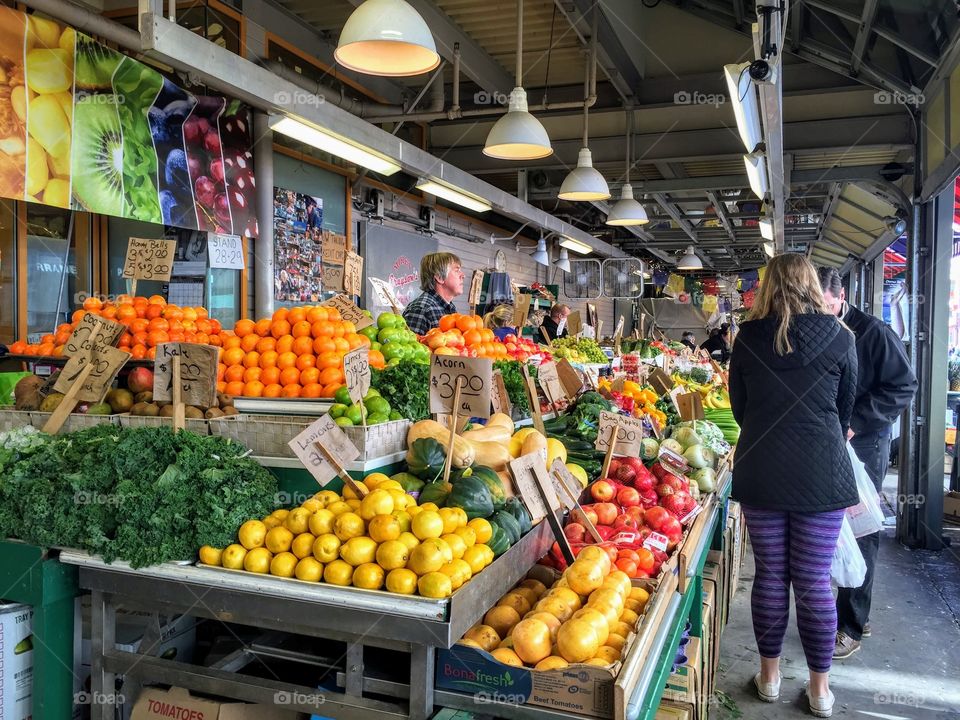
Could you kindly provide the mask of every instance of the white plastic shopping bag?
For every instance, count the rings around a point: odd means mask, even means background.
[[[855,537],[860,537],[881,531],[885,517],[882,509],[877,491],[864,466],[849,443],[847,449],[856,479],[859,497],[859,504],[846,509],[846,516]]]
[[[856,588],[861,586],[865,580],[866,570],[866,565],[856,539],[846,516],[844,516],[841,529],[832,562],[831,571],[831,578],[840,587]]]

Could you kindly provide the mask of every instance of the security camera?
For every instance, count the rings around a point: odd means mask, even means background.
[[[759,59],[752,62],[748,69],[749,76],[754,83],[761,84],[775,84],[778,75],[776,65],[772,64],[766,60]]]

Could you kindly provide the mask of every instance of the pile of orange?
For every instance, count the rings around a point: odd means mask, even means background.
[[[450,314],[442,317],[437,328],[431,329],[423,338],[421,342],[429,347],[436,355],[455,355],[469,357],[482,357],[494,359],[505,359],[509,357],[508,347],[496,338],[493,330],[484,327],[483,320],[480,316],[472,315]]]
[[[324,306],[304,306],[278,309],[271,317],[258,320],[242,319],[235,324],[233,331],[221,332],[219,338],[222,349],[218,371],[218,389],[230,395],[277,398],[331,398],[344,383],[343,357],[346,353],[361,346],[371,347],[371,340],[357,331],[353,323],[342,319],[337,309]],[[370,351],[371,367],[383,367],[384,359],[380,351]]]
[[[114,300],[105,301],[92,296],[85,299],[81,308],[72,313],[71,323],[60,324],[54,333],[43,336],[38,344],[28,344],[24,341],[14,342],[9,348],[11,353],[41,356],[60,356],[71,334],[85,314],[90,313],[125,325],[127,329],[120,337],[116,346],[130,353],[133,358],[154,359],[157,345],[167,342],[184,342],[219,345],[221,329],[219,321],[208,317],[208,311],[202,307],[181,307],[168,303],[162,296],[156,295],[149,297],[121,295]]]

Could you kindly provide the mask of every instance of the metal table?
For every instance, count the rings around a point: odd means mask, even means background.
[[[425,720],[434,710],[435,647],[449,648],[488,610],[490,603],[519,581],[536,560],[548,551],[553,539],[548,523],[542,522],[485,570],[446,599],[439,600],[258,575],[221,569],[169,564],[135,570],[120,561],[108,565],[99,558],[76,552],[63,552],[61,562],[79,567],[79,586],[92,592],[92,695],[109,701],[93,707],[93,720],[113,720],[113,689],[117,674],[168,684],[248,702],[276,704],[278,695],[288,699],[287,709],[346,718],[405,718]],[[245,663],[242,658],[230,658],[216,667],[205,667],[115,649],[116,609],[120,606],[169,614],[185,614],[274,631],[346,643],[345,663],[329,670],[341,669],[345,688],[343,693],[266,679],[238,672]],[[395,703],[364,696],[377,688],[364,672],[364,646],[410,654],[408,703]],[[321,710],[316,699],[323,696]]]

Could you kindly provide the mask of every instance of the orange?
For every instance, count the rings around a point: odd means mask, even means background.
[[[255,351],[250,351],[245,354],[243,362],[244,366],[248,368],[259,367],[260,354]]]
[[[249,397],[261,397],[264,387],[263,383],[257,380],[249,381],[244,385],[242,395]]]
[[[274,366],[263,368],[259,379],[267,385],[279,383],[280,373],[281,373],[280,369]]]
[[[276,398],[280,397],[282,390],[282,386],[276,383],[270,383],[272,384],[265,385],[262,393],[262,397]]]
[[[351,334],[356,333],[356,328],[355,324],[351,322],[346,320],[342,320],[341,324],[344,329],[345,336]]]
[[[294,324],[291,329],[291,333],[295,338],[304,337],[310,337],[311,331],[311,324],[305,320],[301,320]]]
[[[232,347],[232,348],[225,350],[222,355],[222,360],[228,367],[241,364],[245,357],[246,353],[239,347]]]
[[[240,348],[241,342],[241,338],[236,337],[235,335],[226,335],[221,338],[222,346],[226,349]]]
[[[143,318],[138,318],[133,320],[130,324],[130,332],[135,333],[143,332],[147,331],[149,325],[149,321]]]
[[[313,352],[318,356],[325,353],[335,351],[335,344],[332,339],[324,337],[317,337],[313,343]]]
[[[348,342],[342,337],[337,336],[333,340],[335,344],[336,352],[340,354],[341,356],[350,350],[350,346]]]
[[[382,353],[378,350],[371,350],[369,353],[369,363],[372,368],[378,369],[382,369],[385,367],[386,361]]]
[[[101,309],[103,305],[102,301],[98,298],[94,296],[89,297],[85,298],[82,306],[84,310],[92,311]]]
[[[333,337],[335,333],[335,324],[327,320],[322,321],[319,321],[313,324],[311,328],[311,334],[315,337]]]
[[[352,333],[344,338],[347,341],[350,351],[359,347],[363,344],[361,338],[365,337],[354,333]]]
[[[277,339],[276,352],[282,353],[291,351],[293,345],[294,339],[291,335],[286,335]]]
[[[278,355],[276,364],[281,370],[296,366],[297,356],[294,352],[286,351],[288,352],[283,352]]]
[[[286,319],[289,323],[294,324],[305,320],[307,309],[303,307],[295,307],[290,309]]]
[[[343,338],[346,333],[346,329],[341,321],[334,324],[335,329],[334,332],[334,336],[337,338]]]
[[[263,370],[259,367],[249,367],[244,371],[242,379],[245,383],[249,383],[253,381],[258,381]]]
[[[234,331],[237,336],[242,338],[254,332],[255,328],[255,324],[252,320],[246,319],[240,319],[235,324]]]
[[[169,322],[165,319],[161,317],[157,317],[149,321],[148,326],[148,331],[169,331]]]
[[[320,397],[325,398],[333,398],[338,390],[342,387],[342,383],[334,383],[323,386],[322,391]]]
[[[137,318],[137,313],[133,305],[125,304],[118,307],[117,319],[124,322],[133,320]]]
[[[272,325],[271,330],[271,334],[273,337],[278,339],[286,335],[290,334],[291,327],[290,323],[285,320],[275,320]]]
[[[456,327],[456,322],[460,315],[454,314],[442,316],[439,322],[439,331],[446,332]]]
[[[318,381],[324,385],[335,384],[333,383],[342,384],[344,380],[344,376],[343,371],[339,368],[324,368],[320,373]]]
[[[273,350],[268,350],[261,353],[259,360],[260,367],[265,369],[268,368],[275,367],[279,357],[277,352]]]
[[[340,368],[342,365],[342,357],[335,352],[327,352],[320,355],[317,358],[316,366],[322,370],[329,368]]]
[[[309,309],[306,314],[306,320],[312,324],[318,321],[327,320],[328,318],[327,308],[321,306],[317,306]]]
[[[226,394],[231,395],[242,395],[245,385],[242,381],[237,381],[233,382],[228,382],[226,386]]]
[[[465,342],[467,346],[474,346],[479,344],[484,341],[480,332],[476,330],[469,330],[464,333],[463,337]]]
[[[476,329],[476,325],[473,316],[461,315],[456,321],[456,327],[463,333]]]
[[[302,371],[310,368],[314,368],[316,363],[316,359],[314,355],[310,354],[300,354],[297,359],[296,363],[296,367]]]
[[[154,360],[156,357],[156,347],[150,347],[147,351],[145,355],[146,359]]]
[[[281,397],[288,398],[295,398],[301,396],[301,386],[298,384],[290,384],[285,386],[284,386],[281,392]]]
[[[170,338],[166,331],[159,330],[148,333],[147,345],[151,347],[164,343],[169,342]]]
[[[308,336],[301,336],[296,338],[295,339],[292,348],[292,352],[298,355],[312,354],[313,350],[313,340]]]
[[[265,319],[258,320],[255,324],[254,330],[258,336],[263,337],[270,336],[270,332],[272,323],[272,320],[268,318],[263,318]]]
[[[285,386],[292,384],[299,383],[300,375],[300,371],[295,367],[287,367],[281,371],[279,383]]]
[[[274,351],[276,346],[276,340],[271,336],[260,338],[255,348],[259,352],[262,354],[270,351]]]
[[[178,306],[169,304],[164,308],[163,317],[169,320],[183,320],[183,312]]]
[[[145,345],[141,344],[137,344],[132,346],[131,351],[132,357],[136,359],[141,359],[145,357],[147,349]]]
[[[55,348],[54,343],[42,343],[39,347],[37,354],[41,356],[51,356]]]
[[[252,333],[241,338],[241,342],[240,347],[245,351],[249,352],[254,350],[259,342],[260,337]]]
[[[273,313],[272,320],[274,322],[285,320],[288,316],[289,310],[288,308],[279,308]]]
[[[320,371],[316,368],[311,366],[312,367],[301,368],[300,383],[304,386],[319,382]],[[308,357],[307,355],[302,357]],[[298,367],[299,369],[299,362]]]
[[[74,323],[78,323],[83,317],[87,311],[81,309],[77,309],[72,315],[70,320]]]
[[[125,332],[120,337],[118,341],[117,346],[121,348],[130,347],[132,343],[133,336]],[[69,340],[69,336],[61,339],[60,333],[54,339],[52,344],[65,344],[66,341]]]
[[[300,397],[309,398],[322,398],[323,386],[318,383],[310,383],[308,384],[303,384]]]
[[[224,379],[225,371],[226,373],[227,366],[221,362],[222,363],[218,363],[217,370],[217,380],[219,381]]]
[[[208,344],[215,346],[222,346],[222,341],[220,335],[214,334],[208,336]]]
[[[146,308],[144,313],[144,317],[148,319],[153,319],[161,317],[163,310],[163,306],[159,304],[149,304]]]

